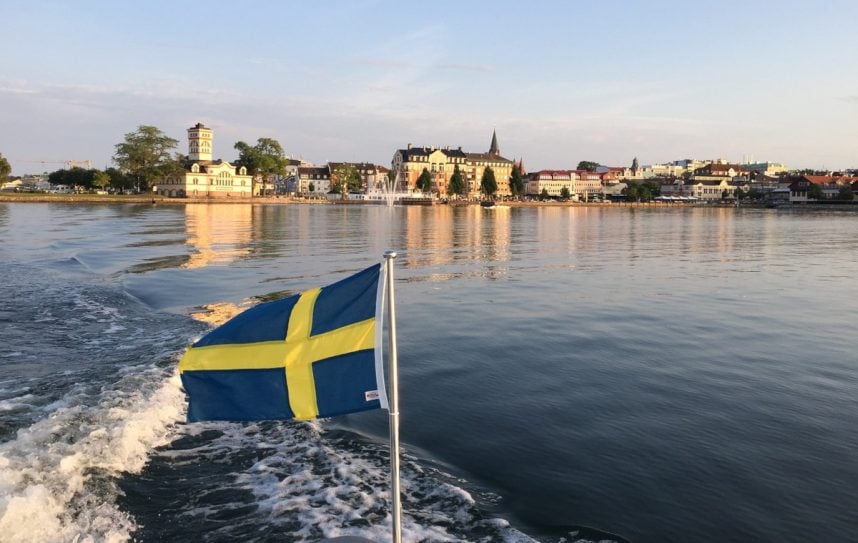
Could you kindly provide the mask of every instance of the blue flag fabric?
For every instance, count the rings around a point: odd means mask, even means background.
[[[206,335],[189,348],[179,365],[182,383],[189,396],[188,421],[220,420],[243,421],[282,419],[308,420],[388,407],[384,384],[381,349],[382,309],[384,267],[378,264],[331,285],[307,291],[295,296],[258,305],[238,315]]]

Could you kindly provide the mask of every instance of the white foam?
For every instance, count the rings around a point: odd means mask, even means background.
[[[0,400],[0,411],[9,411],[26,407],[32,408],[32,404],[26,400],[32,400],[37,398],[32,394],[25,394],[17,397]]]
[[[9,543],[45,543],[71,541],[86,543],[127,541],[135,527],[134,519],[118,509],[115,501],[118,491],[112,483],[100,484],[97,492],[88,485],[93,476],[114,476],[122,472],[140,472],[152,448],[169,442],[173,424],[183,416],[185,402],[177,373],[165,378],[163,370],[152,368],[122,378],[116,386],[104,392],[96,406],[86,407],[80,404],[59,407],[46,418],[18,432],[16,439],[0,445],[0,539]]]
[[[102,333],[107,334],[112,334],[117,332],[120,331],[126,330],[126,327],[115,323],[111,323],[110,327]]]
[[[323,422],[262,428],[257,425],[244,426],[225,424],[190,425],[185,429],[200,432],[200,428],[215,429],[223,434],[197,448],[161,451],[157,454],[176,464],[208,457],[212,462],[224,456],[224,451],[256,449],[264,451],[260,460],[242,472],[236,473],[234,481],[220,486],[252,491],[258,510],[246,522],[272,527],[285,526],[292,541],[317,541],[321,538],[354,535],[377,541],[389,540],[391,530],[389,472],[385,456],[386,448],[356,441],[348,443],[326,439]],[[434,471],[421,468],[414,459],[405,458],[402,482],[404,495],[403,541],[476,541],[533,542],[530,538],[510,527],[506,520],[482,518],[472,496],[462,488],[442,481]],[[191,516],[216,516],[219,512],[233,508],[235,504],[216,503],[182,513]]]

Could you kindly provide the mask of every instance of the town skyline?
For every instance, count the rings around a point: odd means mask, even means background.
[[[839,170],[858,167],[858,74],[854,73],[858,38],[849,26],[858,14],[855,4],[835,1],[823,9],[788,1],[774,11],[761,3],[722,3],[717,6],[689,6],[675,2],[652,4],[538,2],[524,10],[514,3],[460,5],[437,3],[432,16],[379,1],[349,3],[260,5],[255,11],[215,1],[205,9],[154,2],[143,13],[128,6],[85,2],[69,6],[48,1],[8,5],[8,43],[27,44],[5,57],[0,83],[0,150],[15,174],[40,173],[61,167],[40,161],[91,160],[96,168],[110,166],[115,144],[139,125],[155,125],[184,145],[184,130],[198,121],[219,130],[213,156],[234,161],[233,142],[275,137],[289,154],[312,162],[365,161],[388,166],[393,151],[407,145],[487,149],[487,135],[496,128],[505,157],[524,160],[527,169],[570,168],[582,160],[627,167],[636,156],[641,164],[658,164],[686,158],[784,162],[791,167]],[[189,32],[187,22],[203,16],[208,21],[229,20],[229,32]],[[815,39],[818,35],[839,36],[836,41]],[[235,27],[252,28],[244,39]]]

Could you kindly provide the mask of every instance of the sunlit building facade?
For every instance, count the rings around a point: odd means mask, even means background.
[[[238,167],[228,161],[212,160],[213,131],[198,122],[194,127],[188,128],[188,159],[185,163],[185,172],[169,175],[157,185],[157,193],[162,196],[173,197],[228,198],[251,198],[253,189],[252,176],[248,175],[245,167]]]
[[[514,162],[500,154],[496,133],[494,133],[488,153],[471,153],[463,151],[461,147],[454,149],[447,147],[415,147],[410,144],[404,149],[400,149],[395,152],[392,161],[392,173],[395,177],[400,190],[417,191],[417,181],[425,168],[432,177],[431,192],[447,197],[450,180],[457,166],[463,177],[466,192],[465,196],[474,199],[480,197],[480,185],[486,168],[492,168],[497,185],[496,196],[503,197],[510,196],[509,182]]]

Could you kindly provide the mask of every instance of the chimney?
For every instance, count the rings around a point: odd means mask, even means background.
[[[412,147],[412,144],[410,143],[407,144],[407,148],[409,151]]]

